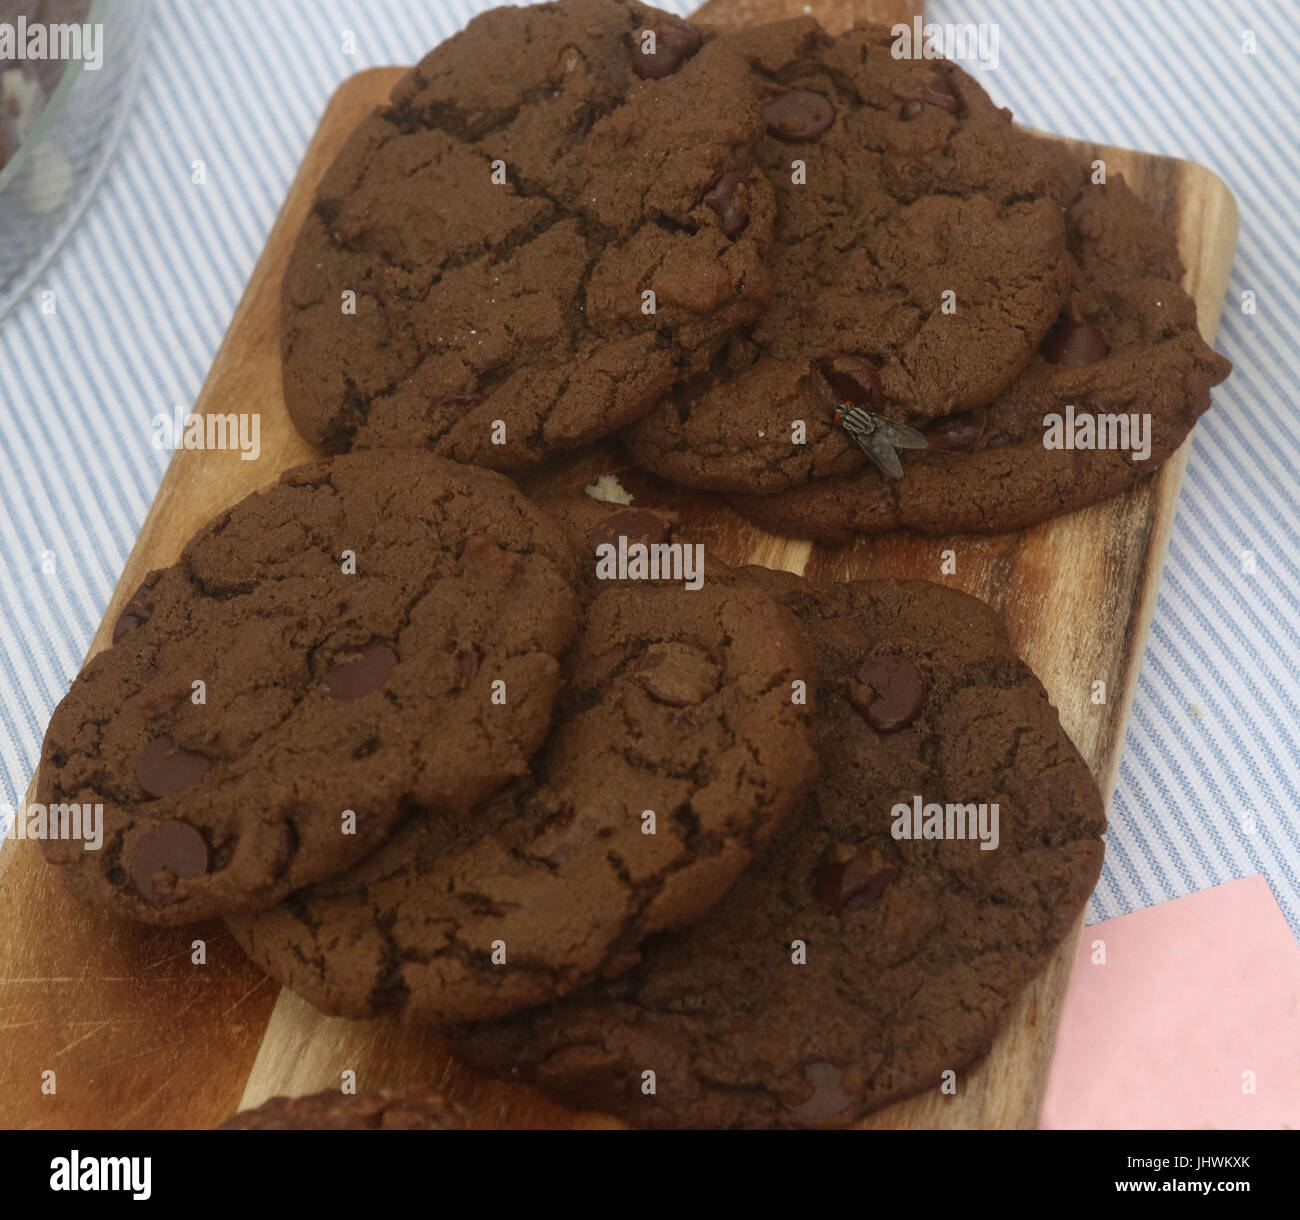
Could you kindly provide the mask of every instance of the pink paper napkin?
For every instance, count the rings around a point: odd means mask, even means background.
[[[1221,1129],[1300,1128],[1300,950],[1263,876],[1252,876],[1088,927],[1084,931],[1069,989],[1041,1118],[1044,1129]]]

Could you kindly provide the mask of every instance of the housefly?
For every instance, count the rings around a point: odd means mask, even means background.
[[[884,475],[896,479],[903,478],[903,470],[896,451],[903,449],[917,449],[929,447],[927,439],[917,430],[860,407],[844,403],[835,410],[833,420],[850,435],[870,460]]]

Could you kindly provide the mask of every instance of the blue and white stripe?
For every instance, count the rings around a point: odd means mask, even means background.
[[[1291,340],[1300,308],[1300,37],[1291,0],[1147,0],[1084,0],[1065,6],[1030,0],[931,0],[930,20],[998,22],[1000,65],[979,78],[1029,126],[1199,160],[1227,179],[1241,204],[1241,238],[1218,345],[1237,367],[1197,432],[1113,805],[1106,869],[1089,913],[1095,921],[1257,871],[1265,873],[1293,929],[1300,935],[1300,503],[1294,472],[1300,468],[1300,354]],[[137,101],[116,158],[78,231],[36,286],[57,293],[58,313],[45,317],[32,299],[0,326],[0,550],[5,585],[0,604],[0,802],[16,804],[32,772],[48,715],[74,675],[164,470],[166,455],[150,446],[150,417],[194,401],[326,100],[340,79],[367,66],[410,62],[488,6],[487,0],[225,0],[161,2]],[[194,160],[206,162],[207,185],[190,183]],[[1256,293],[1258,313],[1242,313],[1241,293]],[[661,6],[686,14],[688,0],[660,0]],[[355,56],[340,49],[348,30],[356,34]],[[1255,33],[1256,54],[1241,50],[1246,29]],[[1254,574],[1242,570],[1246,551],[1255,554]],[[54,573],[41,571],[46,551],[54,554]]]

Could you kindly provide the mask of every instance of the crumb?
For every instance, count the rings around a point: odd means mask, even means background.
[[[584,493],[591,498],[602,502],[620,504],[626,506],[632,503],[634,497],[621,484],[617,476],[613,474],[607,474],[599,477],[596,481],[584,488]]]

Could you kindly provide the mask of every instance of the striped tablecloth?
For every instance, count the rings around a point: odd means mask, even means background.
[[[1237,366],[1196,435],[1114,800],[1105,871],[1089,912],[1095,921],[1248,874],[1264,872],[1294,932],[1300,934],[1300,532],[1297,318],[1300,314],[1300,31],[1295,0],[1077,0],[1069,5],[1027,0],[931,0],[929,20],[998,23],[998,67],[979,73],[982,84],[1029,126],[1201,161],[1227,180],[1241,205],[1241,238],[1218,344]],[[36,286],[57,293],[57,314],[42,314],[33,295],[0,329],[0,802],[16,806],[34,769],[46,721],[79,665],[163,473],[167,454],[151,446],[151,417],[193,403],[328,96],[343,77],[368,66],[412,61],[489,5],[487,0],[167,0],[159,5],[139,97],[114,163],[76,234]],[[191,181],[196,159],[206,165],[206,183]],[[662,6],[686,14],[685,0],[660,0]]]

